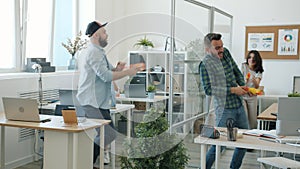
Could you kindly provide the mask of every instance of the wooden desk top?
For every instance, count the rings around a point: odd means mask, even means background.
[[[78,124],[79,125],[74,125],[66,124],[63,122],[63,118],[62,116],[42,115],[40,116],[42,117],[44,116],[48,118],[51,118],[51,120],[52,121],[43,123],[35,122],[16,121],[8,120],[5,118],[4,113],[0,113],[0,125],[3,126],[16,127],[25,128],[29,128],[43,130],[53,130],[63,132],[81,132],[88,129],[98,128],[111,122],[110,120],[92,119],[86,119],[86,121]]]
[[[260,114],[257,117],[257,119],[264,120],[274,120],[274,121],[278,118],[270,113],[278,113],[278,103],[274,103],[271,105],[265,110]]]
[[[195,143],[211,145],[225,146],[232,147],[238,147],[251,149],[262,150],[271,151],[282,152],[300,154],[300,147],[291,146],[291,145],[277,143],[275,142],[267,141],[259,139],[260,137],[251,136],[245,135],[243,135],[243,138],[238,138],[237,141],[227,141],[227,137],[222,135],[221,135],[219,139],[212,139],[204,137],[198,136],[194,139]]]

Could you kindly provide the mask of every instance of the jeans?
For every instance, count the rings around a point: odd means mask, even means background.
[[[215,111],[216,117],[216,125],[219,127],[226,127],[226,120],[229,118],[235,119],[234,120],[235,127],[238,127],[240,129],[248,129],[248,120],[243,106],[242,104],[239,108],[235,109],[225,109],[221,107],[217,107]],[[231,169],[239,169],[242,163],[243,158],[246,152],[246,149],[242,148],[235,148],[232,158],[230,166]],[[216,150],[216,146],[212,146],[209,150],[206,155],[206,169],[210,169],[212,166],[215,160]],[[226,147],[221,147],[222,150]]]
[[[94,118],[99,119],[112,120],[110,114],[110,110],[108,109],[95,108],[91,106],[82,106],[83,110],[85,113],[87,118]],[[104,146],[105,146],[111,143],[116,137],[116,130],[112,121],[109,125],[105,125],[104,128],[105,131],[104,132],[105,135],[104,140]],[[97,134],[94,140],[94,156],[93,160],[95,164],[96,159],[100,153],[100,145],[99,147],[100,139],[100,129],[98,128],[96,128]]]

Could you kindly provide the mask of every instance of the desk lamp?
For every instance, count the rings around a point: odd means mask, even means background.
[[[34,69],[36,73],[39,73],[39,78],[38,83],[39,89],[38,87],[39,101],[39,105],[41,109],[42,107],[43,98],[42,83],[42,76],[41,72],[42,70],[42,66],[39,64],[34,64],[32,67],[32,69]]]

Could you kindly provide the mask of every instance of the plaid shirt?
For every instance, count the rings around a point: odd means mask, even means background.
[[[239,108],[242,104],[242,97],[231,93],[230,90],[231,87],[244,86],[245,84],[244,78],[241,72],[232,57],[229,51],[225,47],[222,60],[215,56],[207,55],[199,65],[200,77],[201,83],[204,89],[206,95],[214,96],[214,103],[216,107],[220,106],[228,109],[232,109]]]

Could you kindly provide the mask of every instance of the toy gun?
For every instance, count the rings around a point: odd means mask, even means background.
[[[130,68],[135,67],[140,71],[144,71],[146,68],[146,67],[145,63],[134,63],[136,64],[132,64],[131,63]]]
[[[246,79],[249,80],[251,75],[249,71],[246,76]]]
[[[251,88],[248,87],[246,88],[245,89],[245,90],[255,95],[263,95],[263,91],[262,90],[250,87]]]

